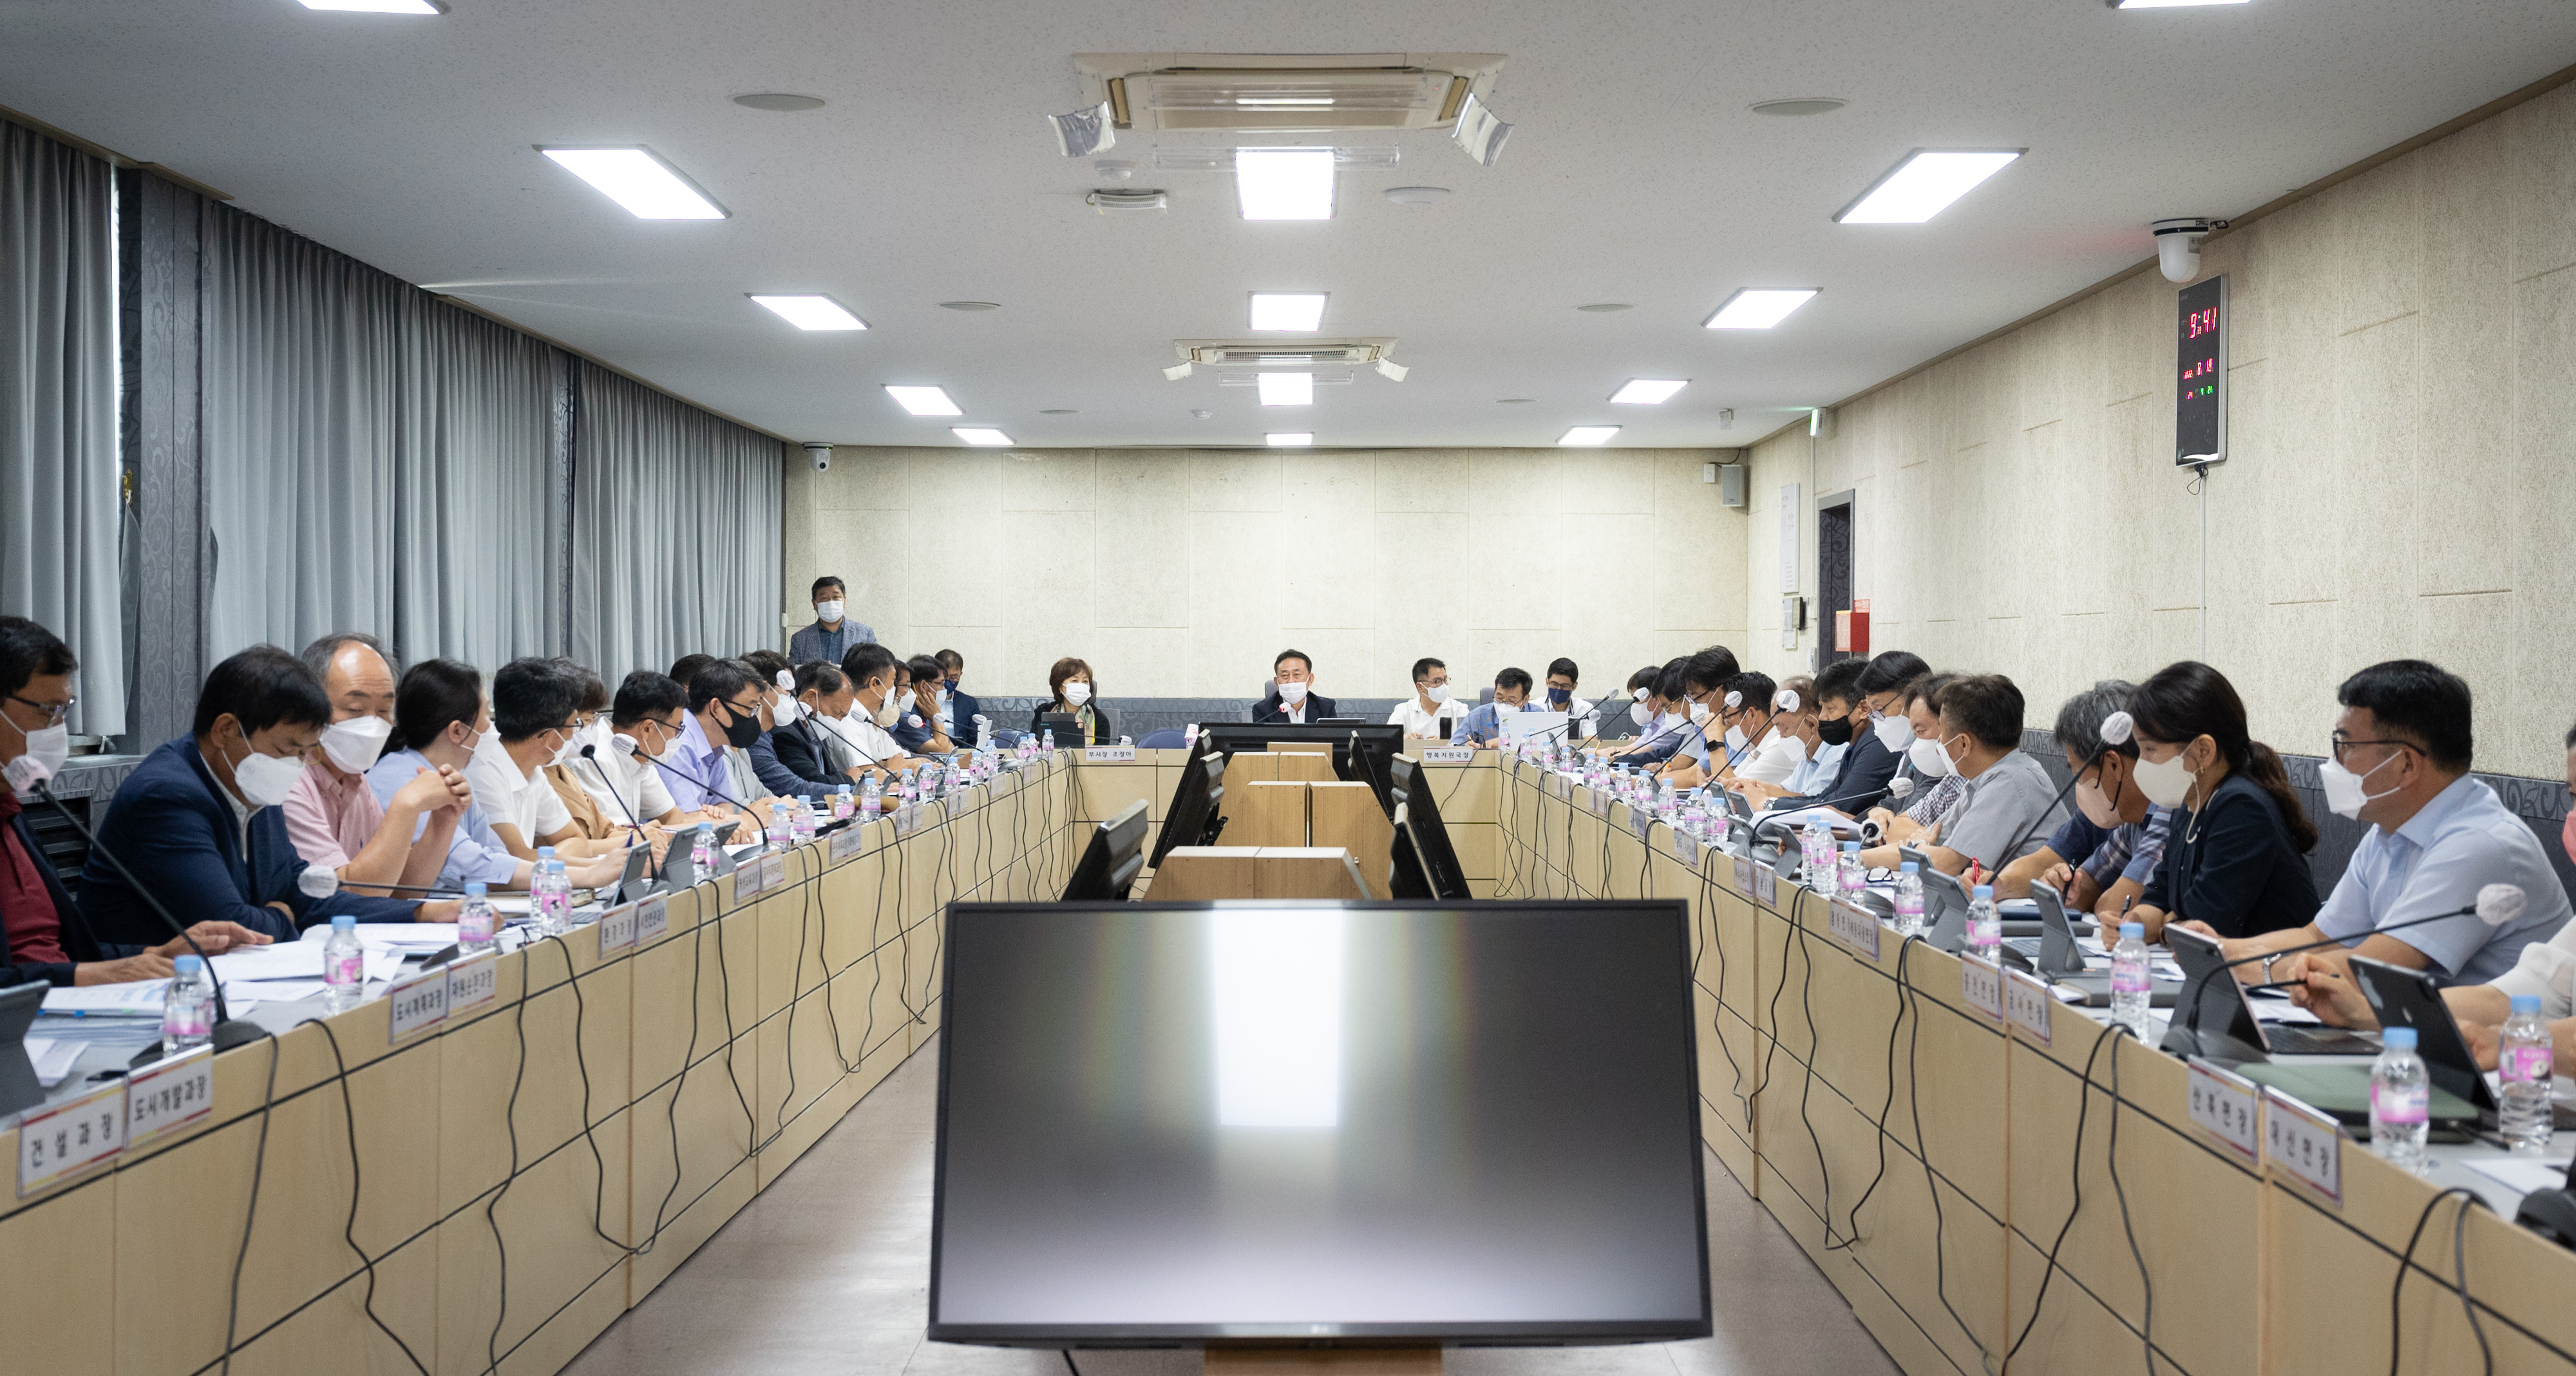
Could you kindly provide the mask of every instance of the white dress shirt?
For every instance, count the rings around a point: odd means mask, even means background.
[[[573,772],[597,801],[610,824],[624,824],[631,820],[647,823],[673,810],[676,806],[659,769],[639,756],[630,756],[611,746],[602,745],[590,760],[576,762]]]
[[[1424,711],[1418,694],[1402,699],[1386,721],[1402,727],[1406,736],[1433,737],[1445,742],[1453,732],[1457,720],[1465,715],[1468,707],[1453,698],[1439,703],[1433,711]]]
[[[572,826],[570,814],[541,769],[524,775],[502,745],[497,731],[486,731],[464,770],[477,805],[481,807],[488,823],[514,825],[523,843],[534,849],[542,838]]]

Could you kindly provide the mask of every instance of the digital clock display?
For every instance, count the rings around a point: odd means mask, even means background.
[[[2178,322],[2176,379],[2176,464],[2187,466],[2222,461],[2225,456],[2226,417],[2225,396],[2225,277],[2221,276],[2182,289],[2177,300]]]

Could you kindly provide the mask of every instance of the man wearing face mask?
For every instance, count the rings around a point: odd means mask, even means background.
[[[1568,713],[1569,717],[1578,722],[1591,715],[1596,705],[1577,696],[1579,673],[1576,663],[1569,658],[1559,657],[1550,662],[1545,678],[1544,710]]]
[[[2161,859],[2171,810],[2151,804],[2133,778],[2139,749],[2124,715],[2136,686],[2121,680],[2104,680],[2063,704],[2053,734],[2076,780],[2073,792],[2076,811],[2041,849],[2006,866],[1994,881],[1998,898],[2025,897],[2034,878],[2055,888],[2068,912],[2088,912],[2116,921],[2129,914]],[[2106,722],[2115,726],[2116,742],[2103,733]]]
[[[1710,733],[1724,730],[1717,717],[1733,681],[1741,675],[1740,663],[1732,652],[1722,645],[1709,647],[1689,657],[1683,665],[1681,711],[1686,719],[1686,728],[1679,733],[1676,747],[1660,771],[1678,787],[1694,787],[1711,776]]]
[[[1401,726],[1407,739],[1428,739],[1446,742],[1466,709],[1451,696],[1447,665],[1438,659],[1426,657],[1416,661],[1411,671],[1416,696],[1398,703],[1388,718],[1388,723]]]
[[[838,667],[818,661],[799,666],[792,679],[795,705],[788,720],[771,730],[763,746],[753,748],[764,786],[781,795],[812,795],[820,800],[844,784],[856,784],[865,772],[855,768],[844,771],[833,766],[824,733],[835,727],[847,729],[842,719],[849,715],[856,695]]]
[[[2331,938],[2345,945],[2238,967],[2247,982],[2337,977],[2349,983],[2348,953],[2433,972],[2446,984],[2479,984],[2513,971],[2525,946],[2551,938],[2571,917],[2570,903],[2530,829],[2469,772],[2473,754],[2471,693],[2465,681],[2426,661],[2400,660],[2373,665],[2348,678],[2337,691],[2341,709],[2321,776],[2330,809],[2371,825],[2314,920],[2303,926],[2223,943],[2230,959]],[[2526,904],[2521,917],[2494,928],[2473,914],[2383,935],[2378,929],[2471,906],[2490,883],[2520,887]]]
[[[575,759],[584,740],[579,710],[584,684],[580,670],[560,659],[528,657],[512,661],[494,674],[491,685],[491,725],[468,760],[466,774],[492,833],[514,858],[534,862],[539,846],[553,846],[574,887],[598,887],[615,882],[623,871],[624,841],[592,841],[582,834],[543,769]]]
[[[817,620],[792,634],[787,658],[793,665],[818,660],[839,662],[853,646],[878,641],[876,629],[845,617],[846,587],[839,577],[826,575],[816,579],[809,590]]]
[[[1642,693],[1630,705],[1628,716],[1635,726],[1633,737],[1606,751],[1608,756],[1643,768],[1667,762],[1686,740],[1697,735],[1686,713],[1689,703],[1682,685],[1687,656],[1641,672],[1643,685],[1631,690],[1632,696]]]
[[[173,912],[227,922],[278,939],[294,939],[302,928],[345,913],[365,922],[452,921],[454,902],[423,903],[339,892],[318,900],[302,893],[297,881],[307,864],[295,850],[279,806],[291,791],[333,715],[320,682],[300,659],[275,646],[259,645],[230,656],[210,672],[195,706],[191,735],[161,745],[121,784],[98,832],[99,850],[117,857],[154,899]],[[144,942],[168,939],[167,925],[102,855],[94,850],[84,869],[78,902],[92,932],[101,941]]]
[[[934,656],[942,671],[941,704],[940,714],[945,733],[956,747],[971,749],[979,747],[980,735],[975,719],[981,712],[980,700],[962,690],[963,659],[960,653],[952,649],[942,649]]]
[[[2026,702],[2017,686],[2001,674],[1956,677],[1939,688],[1933,700],[1937,724],[1934,742],[1951,770],[1964,782],[1959,800],[1941,822],[1938,841],[1925,849],[1935,869],[1958,876],[1974,865],[1989,874],[2032,851],[2068,815],[2057,788],[2039,762],[2019,750]],[[1902,859],[1892,843],[1863,853],[1871,867],[1894,867]]]
[[[398,682],[395,705],[394,749],[367,772],[367,782],[382,804],[423,771],[452,770],[473,782],[469,767],[492,728],[479,672],[472,666],[450,659],[434,659],[410,666]],[[479,881],[492,890],[527,888],[533,862],[517,857],[491,827],[485,799],[478,794],[467,805],[451,839],[435,884],[451,890]]]
[[[1793,713],[1803,703],[1784,696],[1771,677],[1758,671],[1744,671],[1729,682],[1720,703],[1716,721],[1723,727],[1723,753],[1712,764],[1684,771],[1675,780],[1676,787],[1687,787],[1714,780],[1732,786],[1742,781],[1775,786],[1785,781],[1803,756],[1803,746],[1780,729],[1780,714],[1785,704]]]
[[[1253,708],[1251,720],[1256,723],[1312,723],[1338,715],[1338,707],[1333,699],[1313,693],[1314,675],[1310,657],[1300,650],[1288,649],[1280,652],[1274,659],[1274,686],[1272,692]]]
[[[666,760],[677,773],[663,776],[674,800],[683,809],[718,807],[737,803],[750,810],[755,819],[765,817],[769,797],[747,797],[757,786],[746,787],[735,776],[735,765],[728,751],[747,751],[763,732],[761,684],[741,661],[719,660],[700,668],[686,687],[688,717]],[[749,774],[747,753],[741,769]]]
[[[300,656],[321,680],[333,715],[317,751],[280,808],[297,851],[309,864],[337,871],[344,886],[396,884],[408,889],[359,889],[393,896],[433,885],[473,792],[465,775],[452,769],[420,771],[381,804],[365,777],[381,755],[392,730],[396,685],[389,659],[373,636],[343,631],[316,639]]]
[[[1525,669],[1506,667],[1494,678],[1493,701],[1477,705],[1461,718],[1449,744],[1491,749],[1509,740],[1502,720],[1507,716],[1524,710],[1534,681]]]
[[[174,956],[191,952],[187,943],[175,937],[156,945],[103,943],[95,939],[23,814],[16,792],[52,778],[69,756],[67,717],[74,704],[70,678],[77,666],[69,648],[41,625],[23,618],[0,616],[0,777],[8,786],[0,789],[0,938],[0,988],[35,981],[63,987],[168,978]],[[190,933],[209,954],[237,946],[265,944],[270,938],[230,922],[200,922]]]
[[[1861,816],[1882,799],[1901,758],[1875,731],[1867,730],[1867,710],[1859,686],[1868,667],[1861,660],[1847,659],[1830,664],[1815,677],[1814,692],[1818,700],[1813,730],[1816,741],[1825,749],[1836,751],[1831,769],[1805,786],[1778,797],[1772,806],[1786,808],[1824,805],[1853,817]]]
[[[881,645],[867,644],[853,647],[843,658],[840,668],[852,692],[851,705],[845,720],[825,722],[826,733],[839,738],[857,769],[899,774],[917,768],[922,761],[902,750],[886,729],[899,719],[900,699],[897,684],[902,667],[892,651]]]
[[[1897,690],[1888,704],[1896,712],[1874,728],[1885,742],[1889,723],[1904,727],[1903,764],[1894,779],[1906,781],[1910,791],[1899,796],[1891,780],[1891,805],[1870,810],[1891,845],[1922,845],[1937,837],[1942,823],[1964,794],[1965,782],[1951,766],[1949,754],[1942,748],[1938,713],[1934,706],[1938,692],[1958,675],[1926,671]]]
[[[708,814],[684,813],[672,799],[663,774],[651,761],[666,758],[684,731],[686,693],[674,680],[653,670],[636,670],[624,678],[612,699],[609,711],[610,734],[585,761],[577,753],[572,769],[612,822],[667,830],[717,818]]]
[[[949,755],[956,749],[942,728],[938,698],[938,686],[943,680],[943,672],[935,659],[923,654],[904,663],[898,686],[898,720],[889,733],[904,750],[917,755]]]

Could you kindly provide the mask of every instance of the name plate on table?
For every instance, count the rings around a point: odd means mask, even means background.
[[[988,788],[995,798],[1008,793],[1016,787],[1018,776],[1016,772],[1006,772],[995,775],[988,783]]]
[[[772,892],[785,888],[787,881],[787,857],[783,854],[772,854],[762,858],[758,863],[761,879],[761,887],[764,892]]]
[[[1559,799],[1571,801],[1575,785],[1571,776],[1559,774],[1549,776],[1549,791]]]
[[[907,836],[920,829],[921,809],[918,803],[897,805],[892,815],[894,830],[897,836]]]
[[[128,1075],[123,1144],[136,1147],[206,1118],[211,1112],[213,1084],[213,1047],[203,1046],[163,1059]]]
[[[2005,970],[2004,998],[2007,1016],[2012,1025],[2043,1046],[2048,1045],[2051,1039],[2050,1023],[2052,999],[2048,984],[2018,970]]]
[[[1608,818],[1611,808],[1611,798],[1606,791],[1595,788],[1585,790],[1587,806],[1595,815]]]
[[[446,1012],[451,1015],[489,1004],[497,996],[497,955],[488,952],[451,963],[447,966]]]
[[[1733,858],[1732,864],[1734,887],[1739,894],[1749,896],[1753,890],[1755,867],[1749,857],[1740,855]]]
[[[966,814],[971,808],[971,796],[965,789],[947,794],[943,802],[946,816],[953,820]]]
[[[1876,918],[1868,912],[1837,902],[1828,904],[1828,931],[1833,938],[1874,962],[1879,958],[1879,939],[1882,928]]]
[[[126,1083],[119,1081],[72,1100],[26,1114],[19,1121],[18,1194],[23,1197],[66,1176],[116,1156],[124,1146]]]
[[[2260,1095],[2256,1084],[2195,1058],[2189,1061],[2189,1115],[2193,1123],[2231,1149],[2248,1169],[2259,1167],[2262,1151]]]
[[[636,935],[635,942],[638,946],[652,942],[666,935],[669,930],[668,902],[666,895],[653,895],[636,903]]]
[[[1751,885],[1752,896],[1760,903],[1776,910],[1779,905],[1778,895],[1779,875],[1775,869],[1766,864],[1756,864],[1752,866]]]
[[[1418,751],[1418,759],[1425,764],[1464,764],[1472,762],[1476,752],[1472,747],[1429,747]]]
[[[852,824],[837,832],[829,839],[828,854],[829,861],[834,864],[842,863],[859,854],[864,847],[864,825],[854,817]]]
[[[765,867],[756,863],[738,866],[734,872],[734,898],[737,904],[748,902],[761,894],[767,886]]]
[[[597,934],[597,954],[603,958],[611,954],[633,948],[637,942],[637,905],[629,904],[606,911],[594,928]]]
[[[409,1035],[441,1025],[446,1017],[447,971],[443,966],[422,971],[391,985],[385,997],[389,1008],[389,1040],[397,1042]]]
[[[2333,1119],[2265,1085],[2263,1120],[2263,1160],[2297,1179],[2340,1208],[2340,1155],[2344,1135]]]
[[[1082,750],[1082,763],[1090,764],[1133,763],[1139,758],[1134,746],[1088,746]]]
[[[1700,846],[1696,837],[1677,829],[1668,829],[1670,853],[1675,860],[1687,868],[1697,869],[1700,857]]]
[[[1998,968],[1976,957],[1962,955],[1960,959],[1962,999],[1999,1023],[2005,1017],[2003,982]]]

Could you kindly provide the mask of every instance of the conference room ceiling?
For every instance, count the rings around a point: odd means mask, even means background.
[[[2241,5],[2118,12],[2098,0],[1634,1],[1597,7],[1502,0],[1180,6],[1111,0],[925,5],[649,0],[454,0],[435,18],[311,12],[290,0],[43,0],[9,5],[0,104],[233,194],[239,207],[583,350],[711,408],[798,440],[951,445],[950,425],[996,426],[1022,446],[1259,445],[1267,431],[1312,431],[1319,446],[1548,446],[1571,425],[1620,424],[1619,446],[1738,445],[2149,257],[2151,219],[2240,213],[2576,61],[2576,6],[2561,0],[2257,0]],[[1139,164],[1123,184],[1058,153],[1044,118],[1083,103],[1072,55],[1100,51],[1246,53],[1477,52],[1507,55],[1490,104],[1517,127],[1496,166],[1476,166],[1440,132],[1257,138],[1127,132],[1105,157]],[[1244,337],[1253,290],[1329,291],[1325,337],[1394,337],[1401,384],[1365,370],[1302,407],[1268,407],[1207,369],[1170,383],[1174,339]],[[1154,170],[1154,147],[1239,142],[1398,146],[1394,171],[1343,171],[1329,222],[1244,222],[1229,172]],[[647,144],[730,211],[725,221],[639,221],[540,156],[535,144]],[[1831,218],[1914,148],[2027,148],[2028,153],[1926,225],[1838,226]],[[1710,331],[1701,322],[1742,287],[1816,287],[1822,293],[1771,331]],[[801,333],[746,299],[751,292],[826,292],[866,320],[866,332]],[[908,417],[880,387],[943,385],[963,417]],[[1162,186],[1168,211],[1096,213],[1088,191]],[[1690,379],[1664,406],[1608,405],[1629,378]],[[1751,113],[1755,101],[1840,97],[1840,112],[1795,119]],[[773,114],[731,102],[755,91],[820,95],[821,110]],[[1453,193],[1426,207],[1389,203],[1385,188],[1429,185]]]

